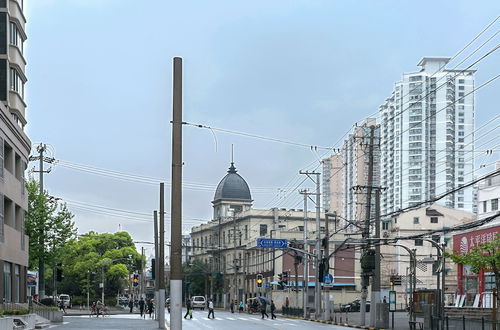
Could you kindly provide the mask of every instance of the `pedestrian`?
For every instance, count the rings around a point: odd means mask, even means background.
[[[60,300],[59,305],[60,310],[64,313],[62,314],[66,314],[64,302],[63,300]]]
[[[263,299],[261,302],[261,309],[262,319],[264,319],[264,316],[269,317],[266,311],[267,304],[266,303]]]
[[[244,311],[244,305],[243,301],[240,301],[239,306],[239,313],[240,313]]]
[[[99,299],[96,303],[96,317],[100,316],[99,315],[103,305],[101,301]]]
[[[286,296],[285,303],[286,308],[290,307],[289,306],[289,298],[287,297]]]
[[[387,303],[386,298],[386,296],[384,296],[383,301],[384,305],[385,304]]]
[[[192,319],[192,311],[191,313],[192,307],[192,303],[190,299],[187,299],[186,302],[186,308],[187,310],[185,315],[184,318],[185,319],[188,317],[186,316],[190,316],[190,319]]]
[[[274,313],[276,309],[276,307],[273,300],[271,300],[271,307],[270,305],[271,315],[272,319],[273,319],[277,318],[275,314]]]
[[[134,304],[132,299],[130,299],[128,305],[128,306],[130,309],[130,313],[134,312],[133,311]]]
[[[139,303],[139,307],[141,319],[143,317],[143,313],[145,318],[145,315],[144,311],[145,303],[143,297],[141,297]]]
[[[149,299],[147,303],[147,307],[149,314],[150,318],[152,318],[152,314],[154,310],[154,308],[153,299]]]
[[[230,309],[231,313],[234,313],[234,304],[235,304],[234,300],[231,300],[230,305]]]
[[[209,298],[208,304],[208,308],[209,314],[208,312],[208,317],[210,320],[210,316],[211,314],[213,319],[215,318],[214,313],[214,308],[213,301],[210,299]]]

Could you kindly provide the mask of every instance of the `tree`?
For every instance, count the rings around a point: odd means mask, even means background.
[[[88,289],[91,297],[98,298],[100,294],[99,284],[102,280],[102,273],[104,270],[105,290],[106,297],[116,297],[116,293],[122,290],[128,286],[128,275],[141,268],[142,257],[137,251],[130,235],[126,232],[118,232],[113,234],[107,233],[100,234],[92,231],[82,235],[76,239],[71,240],[67,245],[61,255],[63,266],[64,279],[59,285],[59,291],[76,296],[82,296],[87,294]]]
[[[28,210],[25,220],[25,229],[26,233],[29,237],[29,267],[32,269],[38,269],[47,265],[54,267],[63,248],[68,241],[76,236],[76,229],[72,219],[74,216],[67,208],[66,203],[61,203],[55,198],[47,194],[47,192],[40,193],[39,184],[32,178],[25,184],[28,192]]]
[[[494,273],[496,288],[500,288],[500,235],[497,235],[492,241],[481,243],[475,248],[473,248],[471,252],[463,254],[448,254],[448,257],[451,257],[454,262],[463,265],[470,265],[473,272],[478,274],[481,269],[490,271]],[[497,296],[497,303],[500,302],[498,295]]]

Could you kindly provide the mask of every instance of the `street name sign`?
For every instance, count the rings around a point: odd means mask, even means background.
[[[262,248],[270,248],[283,249],[288,247],[288,240],[286,239],[262,238],[257,238],[257,247]]]

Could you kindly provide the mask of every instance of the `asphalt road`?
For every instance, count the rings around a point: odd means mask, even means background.
[[[246,330],[265,329],[286,330],[295,329],[299,330],[304,329],[330,329],[334,330],[351,329],[349,328],[324,324],[308,321],[284,318],[278,315],[277,319],[271,320],[271,318],[261,319],[261,316],[256,314],[251,315],[247,313],[233,313],[215,310],[215,319],[207,319],[208,312],[197,310],[193,312],[193,319],[183,319],[183,330],[197,330],[201,329],[228,330]],[[167,321],[169,321],[169,316],[167,313]]]
[[[215,319],[207,319],[208,312],[197,310],[193,312],[193,319],[183,319],[183,330],[197,330],[202,329],[207,330],[211,329],[218,330],[250,330],[261,329],[286,330],[295,329],[299,330],[306,329],[329,329],[333,330],[352,329],[344,327],[324,324],[308,321],[285,318],[278,315],[277,319],[262,319],[260,315],[255,314],[251,315],[247,313],[233,313],[215,310]],[[118,314],[97,318],[86,315],[74,316],[64,316],[64,320],[63,324],[57,325],[52,325],[50,329],[61,330],[92,329],[106,330],[125,329],[147,330],[145,329],[157,329],[157,322],[146,317],[145,319],[141,318],[138,314]],[[170,314],[166,313],[166,319],[168,323]]]

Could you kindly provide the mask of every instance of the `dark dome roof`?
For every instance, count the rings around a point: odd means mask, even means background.
[[[250,202],[252,201],[249,187],[245,180],[237,173],[234,163],[231,163],[228,173],[220,182],[217,187],[214,198],[214,202],[219,200],[240,201],[245,201]]]

